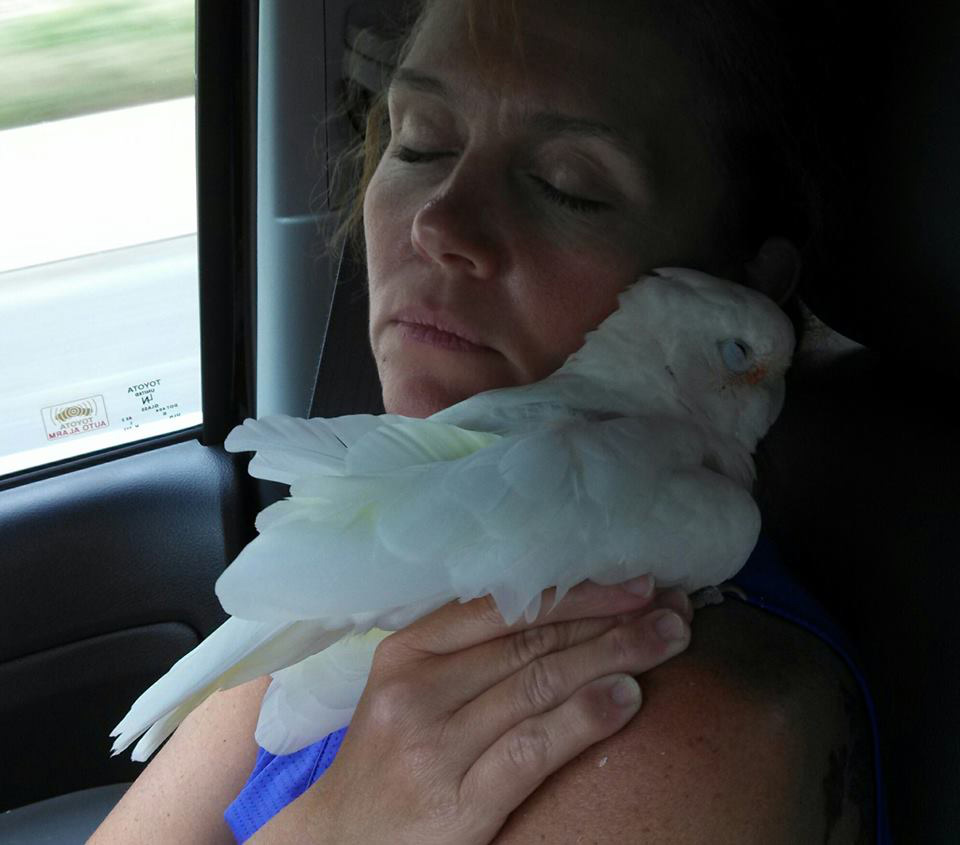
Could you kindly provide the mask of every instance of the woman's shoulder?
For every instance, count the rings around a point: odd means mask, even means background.
[[[826,643],[795,625],[734,599],[700,610],[694,619],[692,644],[686,652],[640,678],[645,701],[637,717],[616,735],[594,746],[545,781],[511,816],[496,842],[526,842],[543,833],[551,841],[737,842],[854,842],[872,826],[870,729],[854,677]]]

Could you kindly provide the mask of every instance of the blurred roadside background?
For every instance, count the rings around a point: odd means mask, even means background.
[[[191,0],[0,0],[0,130],[151,102],[191,96],[194,91],[194,6]]]
[[[0,0],[0,272],[195,232],[194,47],[194,8],[192,0]]]
[[[200,424],[200,398],[194,89],[194,0],[0,0],[0,475]],[[84,413],[98,409],[84,427],[53,422],[55,416]],[[131,386],[155,382],[163,386],[155,395],[137,397]]]

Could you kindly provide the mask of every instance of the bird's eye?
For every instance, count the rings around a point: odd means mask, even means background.
[[[753,352],[749,345],[740,339],[728,339],[720,342],[720,351],[724,365],[731,371],[738,374],[748,371],[752,365]]]

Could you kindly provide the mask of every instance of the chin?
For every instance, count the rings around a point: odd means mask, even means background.
[[[470,396],[453,394],[441,389],[432,389],[421,385],[399,389],[386,384],[383,389],[383,403],[386,412],[410,417],[425,418]]]
[[[394,379],[388,378],[383,381],[383,403],[386,412],[410,417],[425,418],[491,387],[486,385],[456,386],[446,384],[430,378],[406,378]]]

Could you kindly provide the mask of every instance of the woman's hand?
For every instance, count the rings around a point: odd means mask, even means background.
[[[312,841],[346,843],[397,843],[477,845],[490,842],[511,813],[552,773],[593,744],[619,731],[640,707],[640,689],[631,676],[646,671],[687,648],[692,612],[687,598],[678,589],[655,594],[646,575],[625,586],[602,587],[586,582],[571,590],[551,613],[507,627],[489,598],[449,604],[385,639],[377,649],[369,679],[337,758],[321,779],[288,809],[309,825]],[[261,833],[281,834],[284,812]],[[552,605],[552,591],[546,591],[543,606]]]

